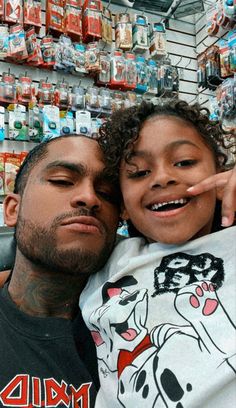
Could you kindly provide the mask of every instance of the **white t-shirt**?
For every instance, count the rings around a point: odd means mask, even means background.
[[[171,407],[180,408],[230,408],[236,406],[236,226],[205,236],[178,246],[156,243],[147,244],[143,238],[126,239],[118,244],[106,266],[90,279],[80,298],[80,304],[85,322],[91,331],[96,345],[101,386],[97,399],[96,407],[103,408],[153,408]]]

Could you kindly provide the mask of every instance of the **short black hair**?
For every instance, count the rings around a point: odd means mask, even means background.
[[[47,156],[48,152],[48,145],[58,140],[59,138],[53,138],[42,142],[34,147],[32,150],[30,150],[19,169],[16,176],[14,187],[14,193],[22,195],[26,186],[28,179],[33,168],[42,160]],[[61,138],[70,137],[75,137],[78,135],[72,134],[68,135],[64,135],[60,137],[61,140]]]

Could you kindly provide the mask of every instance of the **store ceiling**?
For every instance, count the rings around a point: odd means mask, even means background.
[[[166,16],[170,16],[174,15],[175,18],[181,17],[193,14],[200,12],[204,10],[203,0],[109,0],[111,1],[105,0],[110,4],[117,4],[126,7],[130,7],[142,11],[147,11],[151,13],[157,14],[161,14]]]
[[[135,0],[133,3],[133,7],[138,9],[140,10],[153,11],[162,13],[166,13],[168,11],[174,0]]]
[[[112,0],[110,3],[122,5],[127,7],[131,7],[135,9],[149,11],[149,12],[153,11],[154,12],[165,13],[167,12],[174,1],[175,0]]]

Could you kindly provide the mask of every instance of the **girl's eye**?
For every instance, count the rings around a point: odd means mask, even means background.
[[[192,159],[185,159],[187,160],[182,160],[178,162],[175,163],[175,166],[177,167],[181,167],[194,166],[192,165],[196,164],[197,161]]]
[[[48,181],[51,183],[55,185],[62,186],[68,186],[73,185],[72,181],[71,181],[67,179],[49,179]]]
[[[151,173],[151,171],[149,170],[137,170],[139,171],[132,172],[128,172],[128,178],[132,178],[130,179],[137,178],[141,178],[145,177]]]

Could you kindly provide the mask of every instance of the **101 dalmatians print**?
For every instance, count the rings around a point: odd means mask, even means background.
[[[129,408],[134,404],[135,408],[162,408],[166,407],[185,408],[201,406],[196,403],[201,393],[205,393],[206,399],[212,383],[216,388],[222,386],[223,379],[234,378],[236,373],[235,326],[221,296],[225,273],[223,260],[209,253],[193,255],[180,252],[163,257],[159,265],[147,273],[152,274],[152,287],[148,287],[148,280],[143,276],[124,276],[114,282],[108,282],[102,286],[102,304],[90,314],[89,325],[97,350],[101,383],[113,392],[114,384],[116,388],[115,393],[116,402],[113,406]]]

